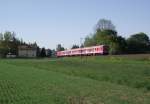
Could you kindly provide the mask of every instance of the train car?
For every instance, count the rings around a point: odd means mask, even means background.
[[[104,45],[97,45],[99,46],[94,46],[81,48],[73,49],[62,51],[58,51],[57,53],[57,57],[73,56],[88,55],[103,55],[108,54],[108,46]]]

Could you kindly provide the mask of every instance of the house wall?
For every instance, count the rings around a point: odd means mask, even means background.
[[[36,50],[19,50],[18,54],[20,58],[21,57],[36,57]]]

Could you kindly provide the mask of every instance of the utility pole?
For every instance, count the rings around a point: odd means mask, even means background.
[[[80,44],[81,52],[80,57],[81,55],[81,61],[82,59],[82,42],[83,38],[80,38]]]

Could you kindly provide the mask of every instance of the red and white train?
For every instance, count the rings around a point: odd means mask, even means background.
[[[104,45],[97,45],[99,46],[94,46],[81,48],[73,49],[62,51],[57,51],[57,57],[74,56],[79,56],[84,55],[82,56],[87,55],[103,55],[108,54],[108,46]]]

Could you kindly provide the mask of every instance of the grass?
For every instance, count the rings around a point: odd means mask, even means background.
[[[150,55],[125,55],[123,56],[110,56],[88,57],[83,57],[82,59],[79,57],[70,58],[50,59],[1,59],[0,62],[0,104],[150,104]]]

